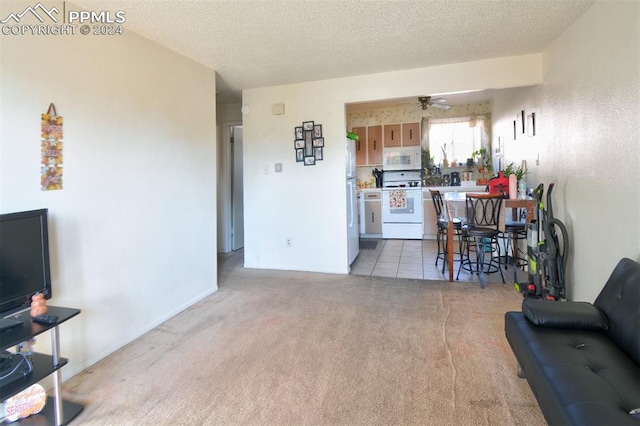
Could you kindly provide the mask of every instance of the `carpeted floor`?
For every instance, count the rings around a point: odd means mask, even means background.
[[[85,410],[72,424],[87,425],[383,425],[413,424],[428,425],[542,425],[546,423],[526,382],[516,376],[516,363],[504,335],[504,311],[520,309],[521,297],[507,285],[492,284],[482,291],[475,283],[456,283],[363,276],[243,269],[240,260],[233,256],[220,256],[219,291],[63,384],[64,397],[85,404]]]

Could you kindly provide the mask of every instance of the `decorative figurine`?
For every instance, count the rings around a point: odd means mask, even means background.
[[[30,313],[31,317],[35,317],[39,315],[43,314],[47,312],[47,308],[45,299],[45,295],[41,293],[38,293],[32,296],[31,308]]]

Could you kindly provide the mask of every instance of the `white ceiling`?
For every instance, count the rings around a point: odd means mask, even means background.
[[[88,10],[124,10],[126,14],[125,31],[135,32],[215,70],[218,75],[218,103],[240,102],[242,89],[424,67],[476,60],[541,52],[591,6],[594,0],[203,0],[181,1],[146,0],[72,0],[75,4]]]

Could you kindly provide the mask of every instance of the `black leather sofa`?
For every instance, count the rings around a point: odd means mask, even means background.
[[[518,362],[518,375],[526,378],[548,423],[552,425],[640,425],[640,264],[630,259],[621,259],[593,304],[582,302],[558,302],[535,299],[524,299],[521,312],[506,312],[505,317],[505,334]]]

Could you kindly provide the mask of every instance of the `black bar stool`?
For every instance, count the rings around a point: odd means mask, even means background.
[[[462,226],[462,234],[461,261],[456,280],[462,269],[479,275],[481,288],[485,288],[485,273],[491,273],[500,272],[503,284],[505,282],[500,262],[500,249],[497,238],[500,233],[499,227],[502,202],[502,194],[466,193],[466,224]],[[476,260],[472,261],[470,255],[470,245],[476,245]],[[488,253],[488,259],[484,259]],[[497,256],[492,255],[497,252]]]
[[[430,192],[437,218],[437,239],[438,251],[435,264],[438,265],[438,260],[443,259],[442,269],[442,273],[444,273],[448,252],[447,242],[448,226],[448,217],[445,217],[443,206],[444,207],[442,195],[439,190],[429,190]],[[459,246],[461,247],[461,232],[463,220],[454,216],[453,221],[454,234],[458,236]],[[454,252],[454,262],[460,260],[461,248],[458,253]]]

